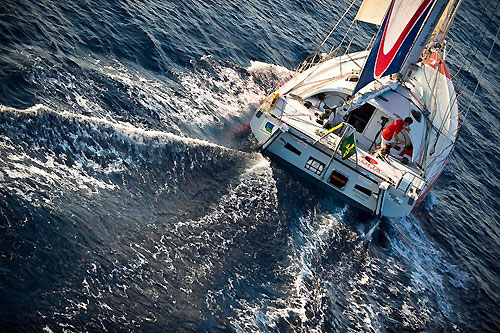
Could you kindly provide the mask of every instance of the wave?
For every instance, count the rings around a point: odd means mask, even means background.
[[[191,67],[180,70],[166,72],[162,75],[137,69],[116,59],[88,57],[82,60],[76,60],[72,66],[46,66],[43,59],[30,59],[32,65],[26,77],[30,83],[40,87],[43,104],[56,109],[67,109],[73,112],[104,119],[114,119],[118,121],[139,124],[147,128],[153,128],[180,135],[184,134],[213,139],[218,138],[216,132],[225,126],[231,127],[248,117],[248,113],[257,107],[262,99],[278,81],[290,74],[286,69],[273,65],[255,62],[247,69],[231,63],[220,61],[209,55],[191,61]]]
[[[66,191],[83,191],[89,194],[96,193],[102,190],[116,190],[131,181],[138,186],[152,181],[160,192],[175,193],[180,189],[190,185],[188,181],[204,170],[210,170],[242,168],[249,161],[256,158],[255,154],[239,152],[207,141],[156,130],[146,130],[126,123],[64,111],[57,111],[40,104],[26,109],[16,109],[0,105],[0,125],[1,137],[0,142],[3,158],[0,171],[1,181],[7,188],[28,201],[38,204],[41,199],[48,204],[52,203],[53,196],[49,198],[39,197],[40,192],[49,192],[62,194]]]

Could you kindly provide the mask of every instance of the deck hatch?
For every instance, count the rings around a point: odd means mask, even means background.
[[[348,178],[335,170],[331,173],[329,180],[329,183],[335,186],[340,189],[344,187],[347,182]]]
[[[366,103],[365,104],[354,110],[350,112],[348,118],[347,122],[355,128],[358,133],[363,133],[369,121],[374,113],[376,108],[370,104]]]

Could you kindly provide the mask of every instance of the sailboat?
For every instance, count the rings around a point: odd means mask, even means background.
[[[349,52],[334,56],[334,52],[320,54],[320,50],[339,24],[331,30],[315,52],[298,67],[291,79],[275,89],[254,113],[250,125],[261,151],[267,152],[305,178],[352,205],[371,212],[376,216],[395,217],[406,216],[424,199],[436,182],[447,163],[455,145],[461,122],[455,90],[446,63],[447,47],[445,38],[462,0],[364,0],[360,6],[354,21],[377,25],[378,29],[365,51]],[[409,126],[398,129],[396,145],[382,142],[382,134],[389,125],[409,119]]]

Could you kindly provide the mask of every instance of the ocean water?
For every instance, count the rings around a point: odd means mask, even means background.
[[[500,116],[499,43],[494,46],[489,62],[486,58],[500,23],[498,1],[464,1],[450,33],[449,66],[460,94],[460,108],[466,110],[478,79],[479,87],[454,154],[430,196],[407,218],[384,220],[370,242],[364,242],[361,235],[373,224],[373,218],[338,201],[291,174],[269,157],[258,154],[248,121],[262,98],[310,52],[351,1],[156,1],[2,1],[0,5],[0,331],[89,332],[362,332],[500,332],[500,252],[499,159]],[[358,49],[368,39],[362,37],[351,46]],[[332,37],[338,43],[341,33]]]

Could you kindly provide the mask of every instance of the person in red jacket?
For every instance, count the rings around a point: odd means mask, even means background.
[[[398,119],[394,121],[382,131],[381,136],[381,144],[382,148],[387,150],[391,147],[395,147],[397,142],[404,145],[404,141],[399,138],[398,134],[404,129],[410,131],[409,126],[413,123],[413,119],[410,117],[406,117],[404,120]]]

